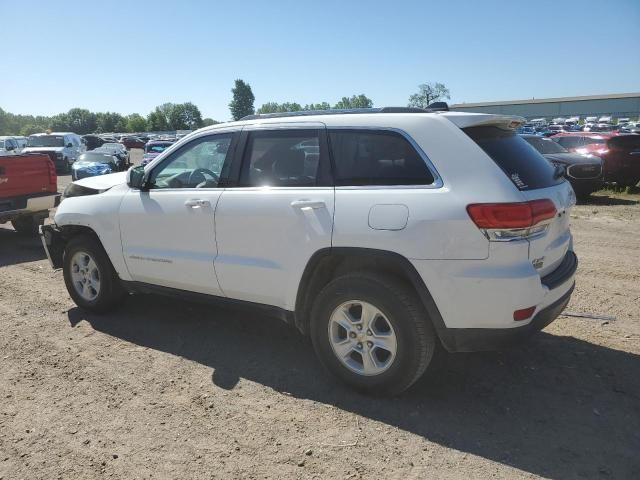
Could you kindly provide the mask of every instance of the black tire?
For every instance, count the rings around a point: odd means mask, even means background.
[[[424,308],[419,299],[411,288],[396,280],[374,274],[356,273],[336,278],[324,287],[315,300],[312,310],[310,332],[314,348],[322,364],[345,384],[363,392],[384,395],[396,395],[407,389],[422,376],[432,359],[439,340]],[[356,300],[369,303],[382,312],[395,331],[397,342],[395,358],[389,367],[379,375],[367,376],[354,372],[342,363],[334,352],[329,336],[329,324],[332,313],[342,304]]]
[[[65,158],[64,160],[63,173],[68,174],[70,174],[72,169],[68,161],[69,160]]]
[[[39,226],[44,224],[44,217],[26,216],[22,216],[18,217],[11,221],[13,228],[19,233],[27,235],[37,235],[39,232]]]
[[[114,309],[122,304],[125,293],[119,278],[100,242],[94,237],[87,235],[81,235],[71,239],[65,247],[63,259],[63,271],[64,279],[69,295],[80,308],[95,313],[103,313]],[[85,252],[96,264],[99,275],[100,286],[94,299],[90,300],[86,299],[77,291],[72,278],[72,261],[75,254]]]

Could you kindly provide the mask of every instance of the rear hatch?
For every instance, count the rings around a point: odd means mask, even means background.
[[[480,126],[468,126],[462,129],[469,136],[483,149],[511,181],[520,192],[523,202],[531,202],[532,216],[535,225],[528,231],[524,229],[522,235],[512,232],[513,236],[512,240],[521,240],[526,238],[529,244],[529,259],[542,277],[559,266],[571,245],[571,236],[569,228],[569,213],[575,202],[575,195],[569,182],[562,176],[562,172],[545,159],[537,150],[514,132],[513,123],[507,124],[501,116],[494,125],[486,121]]]

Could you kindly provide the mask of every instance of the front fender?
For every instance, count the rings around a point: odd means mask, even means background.
[[[99,194],[67,198],[62,201],[55,214],[54,221],[58,229],[64,232],[69,227],[83,227],[92,230],[100,241],[119,277],[123,280],[131,280],[122,252],[119,218],[119,211],[123,196],[128,190],[125,184],[111,189]]]

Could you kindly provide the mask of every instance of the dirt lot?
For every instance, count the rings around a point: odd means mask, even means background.
[[[640,196],[598,197],[574,210],[573,228],[580,265],[575,293],[567,312],[613,316],[610,321],[563,316],[529,343],[501,353],[452,355],[441,372],[427,377],[400,399],[374,399],[355,394],[336,385],[320,368],[309,343],[279,321],[252,312],[215,308],[149,296],[131,297],[120,312],[98,317],[78,310],[66,294],[61,273],[50,270],[38,240],[18,236],[10,227],[0,228],[0,479],[67,478],[396,478],[640,478]]]

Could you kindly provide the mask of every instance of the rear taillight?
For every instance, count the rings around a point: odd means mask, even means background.
[[[557,212],[554,203],[548,199],[525,202],[513,203],[498,203],[472,204],[467,206],[467,211],[472,220],[490,241],[507,241],[524,239],[544,233]]]
[[[57,191],[57,175],[55,165],[51,159],[48,159],[48,174],[49,178],[50,186],[54,192]]]

